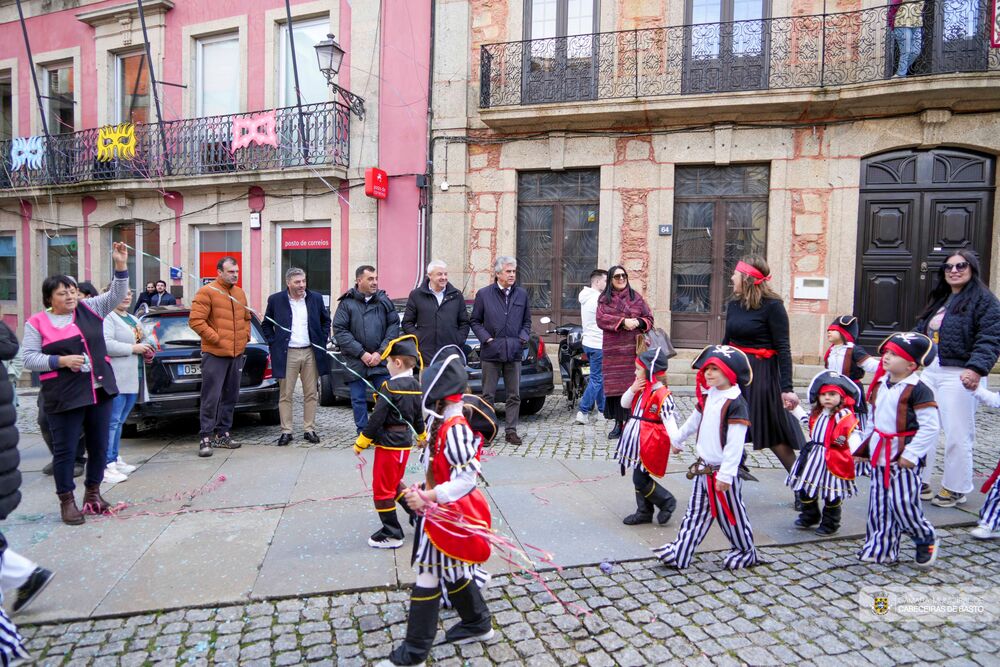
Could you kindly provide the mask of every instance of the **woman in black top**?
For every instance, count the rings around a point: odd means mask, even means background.
[[[789,411],[800,403],[793,390],[788,316],[781,299],[768,285],[771,278],[769,267],[763,257],[749,256],[739,262],[732,276],[734,295],[727,308],[726,326],[723,343],[741,349],[749,357],[754,381],[743,391],[749,406],[751,424],[746,435],[756,450],[770,448],[786,470],[790,470],[796,458],[796,452],[804,443],[804,435]]]
[[[976,399],[973,392],[995,364],[1000,354],[1000,303],[981,279],[979,262],[975,252],[960,250],[948,257],[939,269],[936,284],[914,330],[930,337],[938,346],[937,358],[921,374],[921,380],[934,391],[939,408],[944,439],[943,473],[940,492],[932,498],[932,504],[941,507],[952,507],[966,502],[966,495],[973,490],[973,456],[976,434],[975,429]],[[924,478],[928,479],[934,468],[935,448],[927,457]],[[924,483],[920,497],[927,500],[932,494],[930,486]]]

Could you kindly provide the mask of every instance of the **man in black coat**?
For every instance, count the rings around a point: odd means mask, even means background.
[[[420,353],[424,366],[429,365],[434,356],[443,346],[455,345],[464,350],[470,326],[469,316],[462,293],[449,282],[447,265],[443,261],[433,260],[427,266],[427,276],[422,285],[410,292],[401,324],[404,333],[415,335],[418,340]]]
[[[285,446],[292,442],[292,401],[297,380],[301,376],[303,390],[304,438],[311,443],[319,443],[320,439],[315,430],[315,416],[318,404],[318,377],[329,373],[329,358],[325,348],[331,332],[331,319],[321,294],[308,290],[305,270],[293,267],[287,270],[285,277],[287,289],[271,295],[268,299],[262,329],[270,349],[273,377],[278,379],[280,387],[279,409],[282,431],[276,445]]]
[[[516,446],[522,442],[517,432],[520,400],[519,392],[522,352],[530,336],[531,318],[527,291],[516,284],[516,261],[513,257],[501,256],[495,261],[496,282],[477,291],[471,317],[471,328],[481,343],[480,356],[482,368],[483,397],[493,405],[498,381],[502,373],[506,392],[505,411],[505,440]]]
[[[341,296],[333,321],[334,337],[341,353],[341,359],[346,365],[352,405],[358,434],[367,424],[368,418],[367,405],[368,396],[390,376],[380,356],[390,342],[399,336],[399,319],[393,304],[384,291],[379,290],[376,268],[367,264],[356,268],[356,285]]]
[[[21,499],[20,487],[22,478],[19,468],[20,458],[18,449],[19,433],[16,425],[17,413],[13,403],[15,389],[8,378],[6,370],[0,365],[0,410],[0,520],[6,519],[17,507]],[[0,581],[6,590],[1,591],[5,595],[16,589],[17,594],[11,610],[15,613],[21,611],[38,595],[52,577],[52,572],[38,566],[32,561],[9,548],[5,537],[0,532]],[[9,363],[16,355],[20,346],[16,336],[6,324],[0,321],[0,361]],[[0,626],[10,622],[1,617]]]

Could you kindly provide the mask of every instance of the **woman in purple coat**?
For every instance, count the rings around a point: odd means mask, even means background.
[[[604,389],[606,398],[605,417],[615,421],[614,429],[607,435],[610,440],[620,437],[623,424],[628,417],[628,411],[621,408],[620,398],[635,379],[636,342],[638,337],[653,327],[653,315],[641,295],[631,288],[626,270],[621,265],[614,265],[608,271],[609,279],[605,290],[599,298],[596,316],[598,326],[604,331],[602,348],[603,356]]]

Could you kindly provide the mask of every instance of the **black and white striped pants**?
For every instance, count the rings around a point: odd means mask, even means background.
[[[666,564],[682,568],[689,566],[696,548],[704,539],[713,521],[708,490],[708,476],[698,475],[693,480],[692,495],[677,537],[671,542],[653,550],[657,557]],[[757,564],[757,556],[753,541],[753,533],[741,495],[742,480],[736,477],[730,489],[723,494],[736,521],[735,525],[729,523],[722,508],[717,508],[720,528],[729,541],[733,548],[726,556],[723,563],[727,569],[735,570]]]
[[[920,499],[921,479],[920,474],[922,466],[906,469],[895,463],[891,466],[889,489],[885,488],[883,481],[884,465],[874,465],[870,490],[866,536],[859,558],[880,563],[896,562],[899,554],[901,533],[906,533],[918,544],[932,544],[935,539],[935,530],[923,513]]]
[[[990,530],[995,531],[1000,530],[1000,477],[999,477],[988,491],[985,502],[979,514],[979,524],[987,526]]]

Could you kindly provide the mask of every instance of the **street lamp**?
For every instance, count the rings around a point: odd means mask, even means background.
[[[319,42],[314,46],[316,51],[319,69],[324,75],[329,85],[341,95],[347,103],[351,112],[363,119],[365,114],[364,99],[341,87],[334,80],[337,75],[342,64],[345,53],[343,49],[336,41],[333,34],[328,34],[326,39]]]

